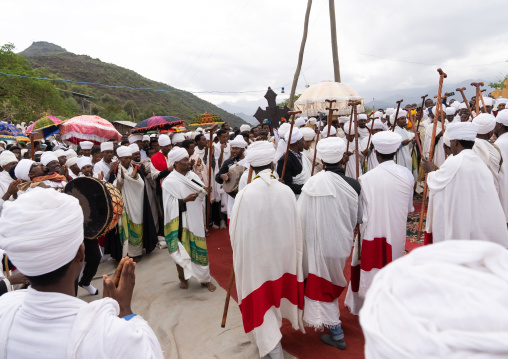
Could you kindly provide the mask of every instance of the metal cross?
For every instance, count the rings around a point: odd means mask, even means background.
[[[286,105],[282,108],[276,105],[276,100],[277,94],[269,87],[267,92],[264,97],[267,99],[268,105],[264,110],[259,107],[254,115],[261,125],[266,118],[272,128],[279,128],[281,118],[288,120],[290,116],[288,113],[290,110]]]

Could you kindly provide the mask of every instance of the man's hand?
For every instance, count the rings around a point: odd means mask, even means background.
[[[120,307],[119,317],[123,317],[132,314],[131,305],[133,291],[135,283],[135,264],[131,258],[125,257],[120,263],[114,275],[112,280],[106,275],[103,276],[104,281],[103,294],[104,297],[109,297],[116,300]]]
[[[404,146],[408,145],[411,141],[411,139],[407,139],[401,142],[403,143],[400,143]]]
[[[17,179],[17,180],[12,181],[9,185],[7,190],[3,196],[2,197],[3,200],[6,201],[12,196],[16,196],[19,189],[18,190],[18,185],[22,183],[23,182],[21,179]]]
[[[223,174],[219,177],[222,177],[220,178],[224,180],[223,181],[227,182],[229,178],[227,174]]]
[[[98,175],[98,178],[99,180],[103,180],[104,176],[104,174],[102,170]]]
[[[12,285],[16,285],[21,284],[28,285],[29,283],[28,279],[25,276],[25,275],[18,271],[17,271],[11,275],[10,276],[8,279],[11,284]]]
[[[189,195],[183,199],[184,204],[185,203],[195,201],[199,194],[200,193],[193,193]]]
[[[226,150],[227,145],[228,144],[221,144],[221,153],[224,152],[225,148]]]
[[[422,159],[423,167],[424,172],[427,173],[435,171],[436,167],[435,167],[434,163],[426,159]]]
[[[133,167],[132,178],[136,179],[137,177],[137,171],[138,173],[137,168],[138,167],[133,166],[135,167]]]
[[[114,161],[116,162],[111,162],[110,169],[110,173],[113,173],[117,167],[118,165],[118,161]]]

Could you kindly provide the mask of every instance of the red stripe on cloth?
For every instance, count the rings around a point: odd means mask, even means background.
[[[345,288],[337,285],[335,285],[331,282],[323,278],[310,273],[309,274],[305,282],[305,295],[308,299],[324,302],[333,302],[334,299],[337,299]]]
[[[355,266],[351,266],[351,281],[350,279],[351,284],[351,288],[353,292],[357,292],[359,291],[361,270],[361,265],[359,264]]]
[[[424,245],[434,244],[433,243],[433,235],[434,234],[425,232],[424,237]]]
[[[361,269],[364,271],[370,271],[375,268],[380,269],[392,261],[392,249],[391,244],[387,243],[386,238],[375,238],[372,240],[362,240],[361,257]]]
[[[296,275],[288,273],[284,273],[280,278],[273,281],[268,281],[264,283],[242,300],[239,306],[242,314],[244,328],[247,333],[263,324],[265,313],[273,306],[279,308],[282,297],[288,299],[292,304],[297,305],[300,310],[303,310],[304,298],[304,283],[297,281]]]

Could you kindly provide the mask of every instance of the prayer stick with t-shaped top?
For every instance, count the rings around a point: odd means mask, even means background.
[[[420,115],[418,119],[416,127],[415,136],[417,136],[418,131],[421,120],[423,117],[424,108],[425,104],[426,97],[428,97],[428,94],[421,96],[422,100],[421,110],[420,111]],[[411,156],[412,157],[414,150],[415,147],[413,145]],[[420,153],[421,157],[423,155],[421,151],[421,146],[419,146]]]
[[[291,142],[292,132],[294,126],[295,118],[296,114],[302,113],[302,111],[288,111],[288,115],[292,115],[292,120],[289,133],[287,146],[284,160],[282,172],[281,177],[278,181],[283,182],[283,179],[285,175],[286,168],[289,151]]]
[[[425,174],[425,182],[422,200],[422,204],[420,214],[418,230],[417,239],[420,240],[423,224],[423,217],[425,210],[425,205],[428,188],[427,182],[427,178],[428,174]],[[436,116],[440,115],[441,96],[444,78],[446,78],[447,74],[443,72],[441,68],[437,70],[440,76],[439,78],[438,93],[438,101],[436,111]],[[436,134],[437,130],[437,120],[439,119],[434,119],[430,148],[428,161],[432,161],[434,152]],[[444,131],[444,126],[441,130]],[[423,159],[423,152],[422,157]]]
[[[329,111],[328,113],[327,126],[328,127],[327,132],[327,137],[331,136],[330,135],[332,120],[333,113],[334,111],[338,111],[338,109],[334,108],[332,108],[332,104],[336,102],[336,100],[330,100],[326,99],[325,102],[327,102],[329,106],[325,109]]]
[[[366,151],[365,149],[366,154],[364,157],[364,159],[362,165],[362,173],[364,168],[367,162],[368,157],[368,153],[371,139],[374,123],[375,119],[373,118],[370,120],[372,121],[367,144]]]
[[[392,126],[391,131],[394,132],[394,128],[395,130],[398,115],[401,103],[403,102],[403,99],[400,100],[395,103],[397,103],[397,107],[394,119],[394,122]]]
[[[480,99],[483,103],[483,98],[480,91],[480,87],[485,85],[484,84],[483,82],[474,82],[470,84],[476,88],[476,98],[475,103],[476,111],[476,115],[477,117],[479,113]],[[484,110],[486,114],[486,111],[485,106],[483,105]]]
[[[210,213],[211,193],[212,170],[213,150],[213,134],[216,129],[217,129],[218,125],[214,124],[210,129],[209,149],[208,158],[208,191],[207,208],[206,227],[208,230],[209,224]]]
[[[463,88],[457,88],[456,91],[459,91],[461,94],[464,102],[471,118],[473,117],[472,115],[472,111],[470,107],[469,103],[464,93],[464,92],[466,89],[466,87],[461,87]]]
[[[313,176],[315,168],[316,159],[317,151],[317,145],[319,140],[321,123],[321,119],[319,120],[319,124],[320,125],[316,126],[317,130],[315,141],[314,149],[314,153],[312,167],[311,176]],[[319,112],[318,112],[320,116],[325,113]]]

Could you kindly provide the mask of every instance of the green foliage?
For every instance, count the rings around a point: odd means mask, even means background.
[[[136,116],[138,115],[140,110],[136,103],[132,100],[128,100],[124,103],[123,107],[124,111],[132,117],[132,121],[135,121]]]
[[[288,105],[289,103],[289,99],[290,98],[286,99],[285,100],[278,103],[277,104],[278,106],[283,107]],[[294,101],[295,102],[297,101],[302,94],[301,93],[299,94],[295,94]]]
[[[108,104],[103,109],[99,111],[99,116],[110,121],[110,122],[119,121],[130,121],[132,120],[130,116],[120,107],[118,105],[112,104]]]
[[[489,86],[492,88],[500,89],[501,90],[505,88],[506,87],[505,82],[508,78],[508,75],[505,75],[504,78],[500,78],[498,82],[493,83],[489,83]]]
[[[60,94],[53,84],[47,81],[15,77],[0,76],[0,118],[8,119],[18,123],[24,121],[26,122],[35,120],[46,114],[63,117],[68,117],[76,114],[76,109],[73,104],[69,104]],[[39,70],[33,69],[28,61],[23,56],[13,52],[14,48],[14,44],[6,44],[0,48],[0,71],[2,72],[35,77],[48,77],[49,73],[44,69]]]

